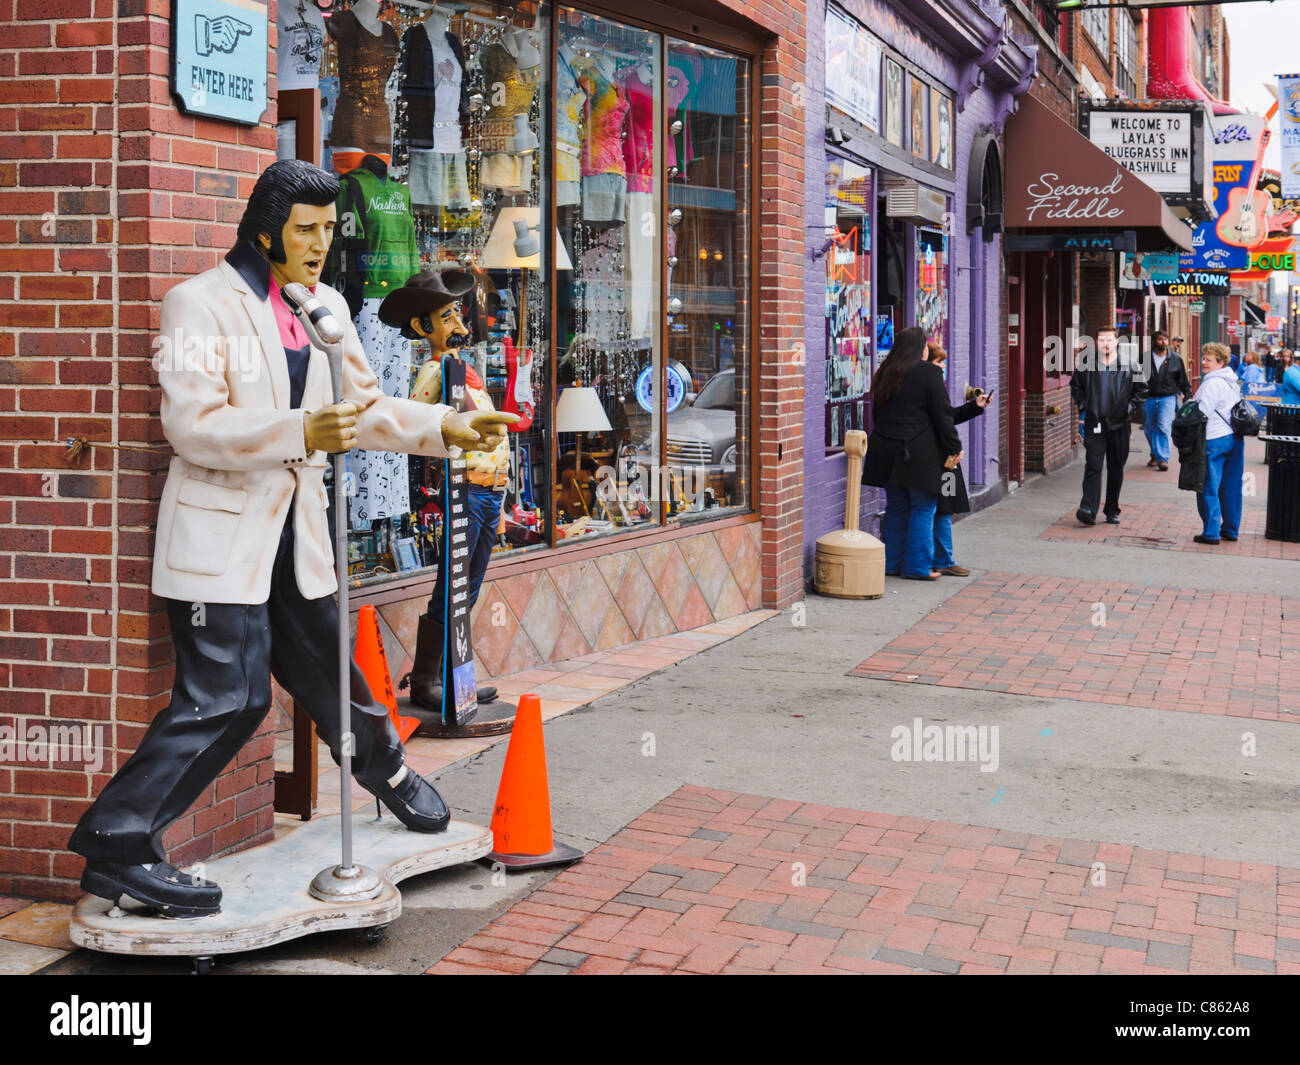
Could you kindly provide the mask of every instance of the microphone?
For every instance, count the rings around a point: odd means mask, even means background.
[[[323,303],[302,283],[292,282],[281,288],[282,296],[297,316],[307,334],[312,345],[325,351],[328,359],[333,393],[335,403],[342,403],[344,399],[343,341],[345,336],[344,328]]]
[[[291,282],[283,287],[282,295],[301,321],[312,343],[324,350],[343,341],[345,334],[343,327],[324,304],[303,283]]]

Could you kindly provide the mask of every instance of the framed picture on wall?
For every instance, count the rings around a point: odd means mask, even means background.
[[[951,99],[934,90],[931,94],[931,138],[932,142],[931,161],[946,169],[953,169],[952,130],[952,104]]]
[[[929,114],[927,96],[928,86],[918,78],[910,78],[910,144],[912,154],[923,159],[929,158],[929,147],[927,134]]]
[[[899,64],[887,58],[885,64],[885,138],[892,144],[903,147],[903,70]]]

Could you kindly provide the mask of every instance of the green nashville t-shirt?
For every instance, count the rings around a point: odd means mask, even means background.
[[[343,187],[336,204],[338,220],[336,238],[362,238],[365,247],[360,251],[358,265],[364,279],[363,298],[381,298],[402,285],[419,270],[419,260],[408,186],[393,180],[382,180],[365,167],[359,167],[343,177]],[[355,182],[360,190],[356,198],[359,208],[354,219],[348,218],[351,182]]]

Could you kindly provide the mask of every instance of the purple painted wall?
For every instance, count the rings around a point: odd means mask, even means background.
[[[826,174],[824,56],[824,8],[810,7],[807,70],[806,224],[805,323],[807,359],[805,370],[804,566],[806,578],[811,579],[816,538],[843,525],[847,462],[843,453],[825,454],[825,367],[826,329],[823,261],[811,258],[823,241]],[[955,402],[961,402],[964,384],[996,385],[1000,355],[997,349],[1001,258],[1000,236],[983,246],[983,336],[972,336],[971,275],[973,241],[965,232],[967,173],[973,137],[993,126],[995,95],[983,86],[970,95],[954,121],[955,185],[951,208],[954,221],[949,234],[949,393]],[[958,74],[956,63],[904,17],[902,0],[897,9],[882,0],[845,0],[841,5],[878,37],[956,93]],[[959,428],[967,451],[963,466],[969,485],[999,482],[997,404],[992,404],[985,415]],[[877,535],[884,494],[873,488],[863,488],[861,528]],[[971,433],[983,433],[983,470],[972,467]],[[983,373],[972,375],[972,362],[983,367]],[[976,347],[982,348],[982,360],[971,356]],[[872,162],[870,147],[863,154]]]

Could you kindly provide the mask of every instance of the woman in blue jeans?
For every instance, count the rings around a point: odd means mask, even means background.
[[[885,488],[886,510],[880,525],[886,551],[886,574],[918,580],[937,580],[941,574],[934,567],[934,524],[945,466],[951,469],[960,458],[961,448],[941,374],[925,361],[926,340],[922,330],[913,326],[899,331],[893,347],[877,371],[872,387],[872,426],[861,483]]]
[[[1216,545],[1223,540],[1232,542],[1238,539],[1242,507],[1244,459],[1244,439],[1233,432],[1230,421],[1232,407],[1241,399],[1241,391],[1230,365],[1230,354],[1225,345],[1209,342],[1202,349],[1202,382],[1194,397],[1206,417],[1206,473],[1204,487],[1197,495],[1197,505],[1203,524],[1202,533],[1193,537],[1196,543]]]
[[[969,498],[963,473],[959,463],[950,470],[945,470],[941,477],[941,490],[935,520],[933,566],[943,575],[962,577],[971,575],[969,569],[956,563],[954,553],[952,535],[952,515],[970,512]],[[959,406],[950,407],[954,424],[960,424],[983,414],[991,398],[991,393],[982,393]],[[938,370],[941,378],[948,355],[937,342],[927,342],[927,361]]]

